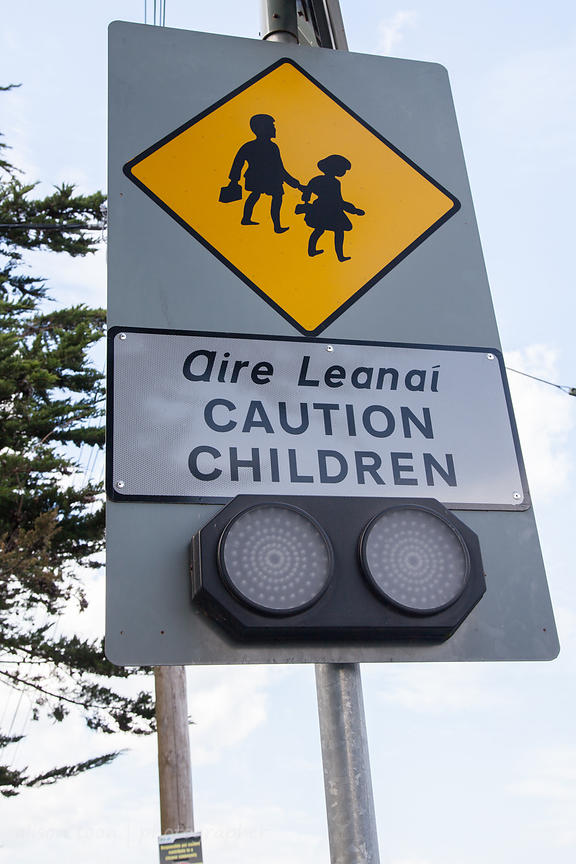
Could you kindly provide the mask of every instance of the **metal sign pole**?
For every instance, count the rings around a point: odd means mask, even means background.
[[[379,851],[369,758],[369,753],[362,693],[360,666],[356,663],[342,664],[316,664],[316,682],[330,850],[332,864],[379,864]],[[310,4],[318,22],[325,18],[329,28],[331,44],[323,46],[347,51],[345,31],[338,0],[311,0]]]
[[[369,761],[369,753],[364,712],[359,664],[316,664],[316,679],[330,850],[332,864],[379,864],[378,842]]]
[[[261,0],[262,39],[275,42],[298,43],[296,0]]]
[[[330,851],[332,864],[379,864],[379,854],[361,681],[360,667],[358,663],[316,664],[316,680]],[[296,0],[265,0],[262,4],[262,38],[280,42],[297,42],[297,25]],[[329,17],[331,31],[335,18],[338,25],[338,38],[332,35],[330,41],[334,44],[323,46],[347,49],[339,3],[331,1],[327,7],[314,2],[310,4],[317,16]]]

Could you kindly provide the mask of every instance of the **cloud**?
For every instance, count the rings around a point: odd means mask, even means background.
[[[207,860],[227,862],[227,864],[245,864],[247,849],[252,864],[268,864],[271,860],[278,864],[291,864],[296,861],[306,864],[329,859],[325,831],[319,828],[316,814],[295,807],[287,821],[285,809],[276,805],[242,806],[231,807],[226,804],[211,808],[211,812],[202,825],[203,851]]]
[[[524,761],[529,768],[525,775],[518,778],[509,784],[506,791],[510,796],[528,801],[532,800],[536,804],[538,813],[536,827],[550,843],[562,847],[576,845],[576,828],[574,824],[573,814],[576,807],[576,749],[572,748],[540,749],[529,753]]]
[[[218,762],[227,750],[236,745],[257,729],[265,724],[268,716],[268,688],[273,672],[265,666],[246,666],[241,668],[227,667],[199,667],[188,669],[189,713],[194,723],[190,730],[192,760],[195,765]]]
[[[573,107],[576,96],[576,83],[571,73],[575,47],[574,38],[569,35],[565,42],[548,49],[543,48],[522,52],[513,52],[498,64],[489,64],[478,98],[484,105],[476,105],[476,115],[480,117],[490,116],[501,132],[495,142],[499,149],[506,143],[513,148],[517,157],[533,151],[553,156],[556,169],[559,157],[568,169],[573,160],[573,148],[576,135]]]
[[[411,858],[409,859],[404,858],[400,859],[393,859],[392,864],[432,864],[431,859],[427,859],[417,858],[419,859]]]
[[[401,10],[396,12],[393,16],[383,19],[378,23],[379,47],[384,54],[390,54],[395,46],[403,40],[405,29],[415,26],[419,16],[417,12],[412,10]]]
[[[529,482],[533,496],[537,498],[550,499],[568,486],[574,466],[569,445],[569,437],[575,426],[575,405],[573,399],[558,389],[509,371],[509,381],[517,424]],[[528,346],[518,350],[506,352],[506,366],[557,383],[565,382],[558,382],[557,361],[557,352],[549,346],[541,344]]]
[[[0,841],[0,849],[15,860],[39,860],[51,864],[74,857],[72,851],[82,847],[82,860],[89,864],[105,861],[111,848],[121,848],[123,862],[153,861],[159,819],[155,735],[141,740],[122,736],[106,737],[89,732],[77,716],[58,729],[43,723],[36,724],[20,753],[34,769],[94,755],[107,749],[128,748],[112,765],[61,783],[48,790],[32,790],[10,801],[10,821]],[[192,760],[195,783],[196,826],[202,831],[205,858],[213,861],[240,864],[248,859],[255,864],[265,864],[273,859],[278,864],[288,864],[296,859],[305,864],[329,858],[321,796],[309,806],[307,797],[309,790],[300,789],[287,819],[286,808],[278,802],[257,800],[253,805],[239,798],[240,788],[209,789],[208,777],[217,785],[219,775],[213,763],[227,759],[223,766],[224,777],[242,758],[241,739],[262,728],[267,719],[270,684],[285,688],[287,678],[299,676],[293,668],[246,667],[191,667],[188,672],[189,711],[195,723],[190,728]],[[248,765],[248,771],[262,771],[262,766]],[[203,772],[199,766],[210,764]]]
[[[28,790],[10,801],[10,811],[0,843],[7,859],[32,861],[40,860],[46,864],[57,864],[63,860],[74,860],[75,850],[82,848],[82,862],[92,864],[109,859],[110,848],[122,848],[122,861],[151,860],[150,848],[154,849],[155,836],[159,829],[158,804],[154,793],[157,787],[154,742],[149,739],[136,743],[135,751],[147,751],[147,760],[135,758],[134,750],[120,757],[111,765],[59,783],[52,787]],[[51,765],[71,762],[76,753],[66,755],[64,743],[53,752],[54,738],[46,733],[41,742],[45,751],[50,751]],[[88,746],[87,734],[79,758],[87,758],[97,752],[113,749],[114,743],[100,740],[92,733],[92,746]]]
[[[576,807],[576,749],[544,748],[531,753],[528,762],[530,766],[530,774],[508,785],[508,793],[523,797],[541,797],[573,801]]]
[[[268,719],[268,703],[270,695],[270,684],[277,683],[286,673],[278,667],[244,666],[240,667],[190,667],[188,673],[188,712],[193,722],[189,730],[192,761],[194,765],[215,764],[223,760],[228,752],[265,725]],[[61,762],[69,764],[70,760],[87,758],[105,751],[129,749],[131,762],[136,758],[148,759],[148,741],[130,735],[96,736],[87,729],[79,713],[73,711],[61,727],[45,720],[30,723],[30,700],[26,697],[19,701],[19,694],[2,687],[0,692],[6,699],[6,717],[13,726],[13,733],[27,736],[18,747],[16,763],[20,768],[29,763],[34,771],[46,770]],[[131,695],[153,687],[152,678],[143,676],[136,676],[128,680],[113,682],[121,692]]]
[[[576,641],[576,612],[567,606],[556,603],[554,605],[554,613],[557,625],[561,638],[562,651],[566,651],[570,647],[573,651]]]
[[[396,705],[402,708],[429,714],[444,714],[448,711],[473,711],[490,712],[496,705],[510,704],[514,701],[505,689],[498,689],[493,682],[490,690],[486,686],[486,680],[483,668],[469,664],[445,664],[435,663],[432,669],[429,665],[391,666],[387,671],[385,688],[378,687],[378,699],[382,702]],[[364,676],[368,680],[371,676],[371,668],[365,668]]]
[[[26,269],[32,275],[36,275],[46,278],[47,295],[54,298],[58,305],[74,305],[80,303],[93,307],[101,307],[105,305],[106,267],[105,243],[100,242],[98,250],[84,257],[72,257],[64,253],[60,254],[49,252],[35,252],[28,255],[26,261]],[[100,236],[99,232],[94,232],[93,238],[99,240]]]

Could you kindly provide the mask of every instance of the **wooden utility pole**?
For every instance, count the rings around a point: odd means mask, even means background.
[[[161,823],[161,834],[180,833],[194,830],[191,768],[186,683],[186,668],[182,666],[158,666],[154,668],[155,682]]]

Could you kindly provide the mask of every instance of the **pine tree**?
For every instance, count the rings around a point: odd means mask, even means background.
[[[24,183],[20,172],[8,161],[5,144],[0,140],[0,682],[33,696],[33,719],[45,716],[61,722],[71,709],[80,710],[90,728],[106,733],[121,731],[144,734],[154,729],[154,709],[151,694],[143,691],[133,699],[123,695],[109,679],[135,673],[112,666],[104,657],[101,643],[75,636],[57,635],[58,618],[73,605],[80,611],[88,605],[79,572],[82,567],[99,567],[104,533],[104,508],[101,484],[82,479],[78,461],[81,448],[103,448],[103,378],[90,359],[90,351],[104,334],[105,311],[80,305],[62,309],[50,300],[45,279],[31,275],[25,267],[34,249],[83,256],[94,252],[100,235],[86,229],[101,220],[102,194],[79,195],[71,185],[63,184],[46,197],[34,197],[35,184]],[[72,765],[59,767],[38,776],[0,764],[0,792],[6,796],[15,795],[26,787],[48,784],[113,760],[116,752]],[[0,750],[22,737],[0,732]]]

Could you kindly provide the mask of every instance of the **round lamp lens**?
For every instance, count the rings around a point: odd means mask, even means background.
[[[329,542],[322,529],[300,510],[285,505],[265,504],[255,506],[239,514],[227,527],[221,539],[219,551],[221,569],[236,594],[251,606],[273,613],[286,614],[300,611],[315,602],[328,585],[332,568],[332,555]]]
[[[361,555],[364,568],[378,591],[394,604],[410,611],[423,614],[441,610],[456,601],[466,586],[470,568],[468,552],[458,532],[435,513],[426,509],[406,506],[388,509],[375,518],[365,531],[361,543]]]

